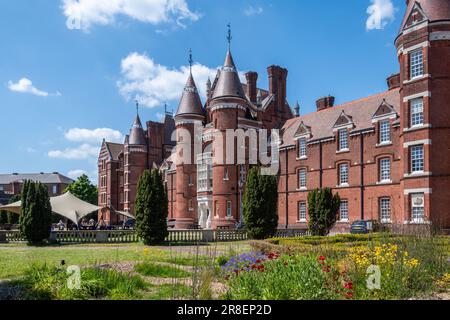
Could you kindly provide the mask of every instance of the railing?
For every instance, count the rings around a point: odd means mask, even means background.
[[[74,231],[51,231],[50,241],[56,243],[76,244],[89,243],[133,243],[141,241],[134,230],[113,230],[109,231],[97,230],[92,231],[76,230]],[[224,242],[243,241],[249,239],[246,230],[173,230],[171,229],[166,239],[167,242],[174,243],[199,243]],[[27,240],[22,236],[18,230],[13,231],[0,231],[0,243],[23,242]],[[290,237],[298,237],[308,235],[307,230],[290,230],[277,230],[275,237],[287,238]]]
[[[310,232],[308,230],[304,229],[280,229],[278,230],[277,230],[274,236],[276,238],[287,238],[298,237],[309,236],[310,234]]]

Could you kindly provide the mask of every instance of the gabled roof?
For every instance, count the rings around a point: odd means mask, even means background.
[[[342,111],[335,123],[333,127],[336,128],[348,125],[352,125],[354,124],[351,116],[347,115],[343,109]]]
[[[199,115],[203,116],[204,112],[201,101],[195,82],[191,73],[190,73],[181,98],[179,106],[177,112],[176,117],[184,115]]]
[[[119,156],[123,151],[124,145],[122,144],[115,143],[109,142],[105,142],[106,147],[110,155],[111,159],[112,160],[117,161],[119,157]]]
[[[430,22],[434,21],[445,20],[450,20],[450,0],[409,0],[404,18],[401,26],[400,33],[404,30],[411,15],[416,9],[425,14],[425,19],[429,20]]]
[[[218,75],[217,81],[215,81],[215,85],[212,97],[213,99],[221,97],[236,97],[241,98],[246,100],[246,97],[233,59],[230,51],[228,51],[226,57],[224,64]]]
[[[65,176],[55,172],[56,173],[41,173],[19,174],[0,174],[0,184],[9,184],[15,182],[23,182],[29,180],[46,184],[70,184],[75,181]]]
[[[396,111],[393,106],[387,103],[386,100],[383,100],[376,112],[374,114],[372,118],[382,117],[383,116],[393,114],[397,114]]]
[[[315,112],[299,117],[288,120],[282,129],[283,135],[283,143],[281,147],[295,146],[295,136],[301,123],[311,128],[311,133],[312,137],[310,141],[321,140],[335,137],[333,130],[337,120],[341,115],[343,111],[349,118],[350,116],[354,126],[353,131],[357,131],[361,130],[374,128],[372,121],[373,116],[383,101],[384,100],[395,109],[398,114],[400,109],[400,100],[399,89],[394,89],[379,94],[323,110],[319,112]]]

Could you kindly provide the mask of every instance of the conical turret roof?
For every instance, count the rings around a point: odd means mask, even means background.
[[[195,82],[193,78],[192,73],[190,73],[185,87],[183,92],[177,112],[176,117],[184,115],[199,115],[203,116],[204,114],[202,104]]]
[[[240,98],[245,99],[245,95],[232,55],[230,50],[228,50],[224,64],[220,72],[219,77],[215,86],[212,98],[214,99],[220,97],[236,97]]]
[[[130,131],[129,140],[129,144],[132,145],[146,145],[147,143],[145,135],[139,115],[137,114],[132,127]]]

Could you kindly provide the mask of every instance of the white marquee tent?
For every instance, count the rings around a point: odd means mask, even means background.
[[[69,192],[68,192],[63,195],[55,197],[50,198],[51,207],[53,212],[63,217],[68,219],[78,225],[78,223],[82,218],[95,211],[97,211],[102,208],[81,200],[76,197]],[[19,201],[14,203],[3,206],[0,206],[0,210],[4,210],[12,212],[21,215],[21,201]],[[113,211],[116,213],[130,218],[135,219],[135,217],[129,213],[125,212],[117,211]]]

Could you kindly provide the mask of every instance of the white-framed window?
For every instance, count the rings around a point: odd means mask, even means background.
[[[419,99],[414,99],[410,101],[410,125],[411,127],[423,125],[424,123],[424,109],[423,98],[417,98]]]
[[[423,172],[424,170],[424,148],[423,144],[418,146],[413,146],[410,148],[411,166],[411,171],[412,173],[419,172]]]
[[[58,192],[58,185],[54,184],[53,186],[52,184],[52,192],[53,194],[57,194]]]
[[[349,180],[349,165],[346,163],[339,165],[339,183],[340,185],[344,185],[348,184]]]
[[[341,200],[340,209],[340,220],[343,221],[348,221],[349,219],[348,211],[349,212],[348,200]]]
[[[410,77],[411,79],[422,76],[423,74],[423,53],[422,48],[419,49],[414,51],[410,53]]]
[[[223,176],[223,180],[228,181],[229,179],[229,175],[228,168],[224,168]]]
[[[189,174],[188,177],[188,184],[189,186],[193,186],[193,179],[191,174]]]
[[[388,120],[381,120],[379,124],[380,133],[379,136],[379,140],[380,144],[383,143],[387,143],[391,142],[391,136],[390,121]]]
[[[306,203],[305,201],[301,201],[299,202],[298,203],[298,221],[301,222],[305,222],[307,219],[307,214]]]
[[[300,138],[298,141],[298,157],[301,158],[306,158],[307,156],[306,138]]]
[[[306,169],[300,169],[298,172],[298,184],[300,189],[302,188],[306,188],[307,182],[307,173]]]
[[[348,150],[348,133],[347,129],[342,129],[338,131],[339,135],[339,151]]]
[[[380,172],[380,176],[379,178],[381,182],[388,181],[392,180],[391,179],[391,162],[389,158],[384,158],[380,160],[379,168]]]
[[[412,209],[411,216],[413,222],[419,222],[417,223],[423,222],[425,218],[424,207],[425,202],[424,198],[424,194],[412,194],[411,197],[411,205]]]
[[[226,213],[228,218],[232,217],[232,205],[231,201],[227,201],[226,208]]]
[[[212,154],[210,153],[205,153],[199,161],[197,167],[197,191],[199,192],[210,191],[212,187],[213,180],[212,171]]]
[[[379,203],[380,212],[380,216],[381,222],[385,223],[391,221],[391,199],[386,197],[384,198],[380,198]]]

